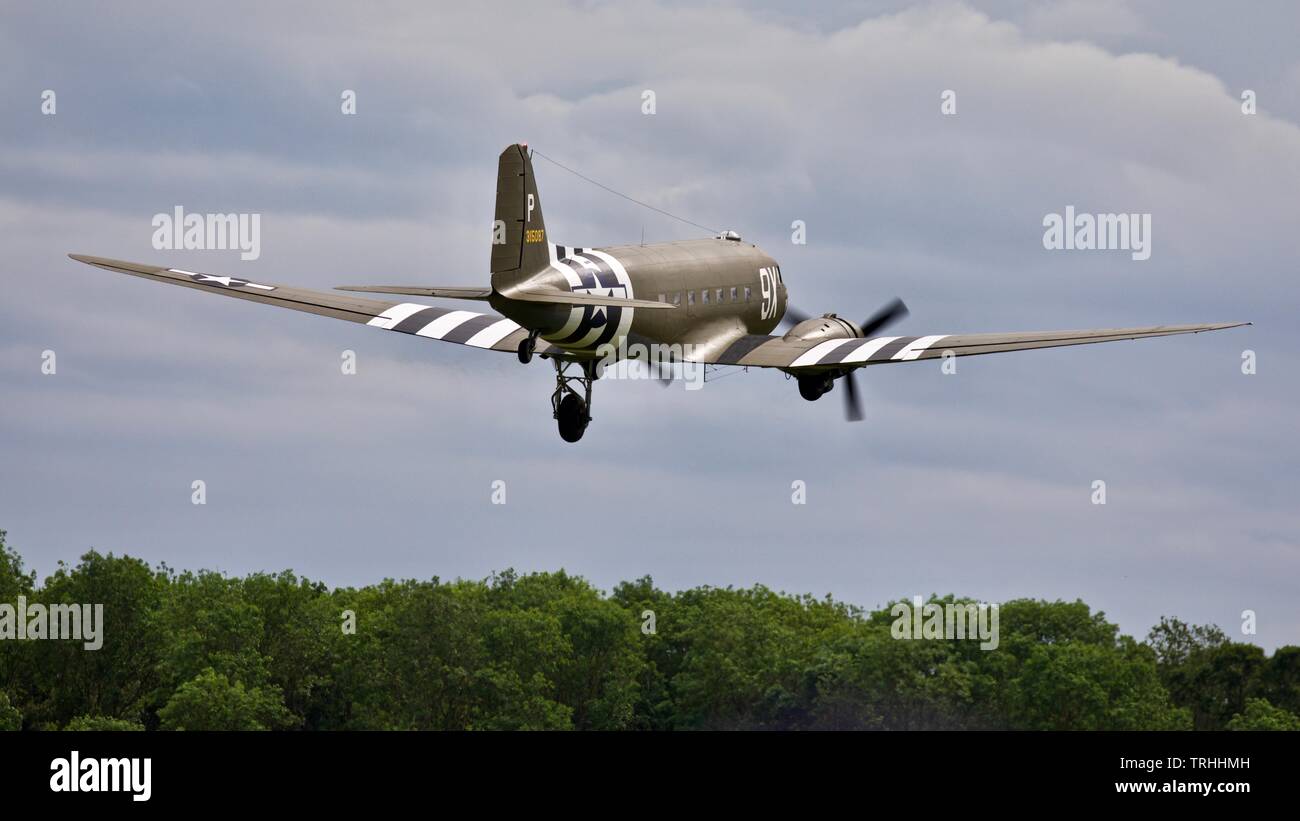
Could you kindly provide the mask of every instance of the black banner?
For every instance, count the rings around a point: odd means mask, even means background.
[[[427,800],[431,791],[490,796],[492,803],[535,800],[562,785],[569,797],[633,790],[705,791],[741,804],[766,800],[773,789],[815,802],[831,792],[868,788],[875,798],[921,796],[928,800],[1037,797],[1151,806],[1171,797],[1198,799],[1206,808],[1226,809],[1259,796],[1277,799],[1290,793],[1284,772],[1295,751],[1291,734],[1241,733],[1021,733],[1017,732],[565,734],[559,733],[50,733],[3,733],[0,742],[5,797],[36,806],[121,809],[281,806],[337,808],[376,800]]]

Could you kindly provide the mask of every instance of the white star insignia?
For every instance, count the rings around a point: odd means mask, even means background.
[[[188,271],[183,269],[166,269],[170,272],[185,275],[197,282],[204,283],[215,283],[227,288],[244,287],[267,291],[273,291],[276,287],[259,284],[229,276],[217,276]]]
[[[203,274],[200,277],[200,281],[209,282],[215,282],[227,287],[231,286],[233,282],[238,281],[233,278],[228,276],[215,276]],[[243,280],[239,281],[240,285],[246,284]]]

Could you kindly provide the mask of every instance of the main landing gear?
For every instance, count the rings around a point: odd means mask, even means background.
[[[586,360],[578,362],[552,358],[556,373],[557,385],[552,397],[553,417],[557,420],[560,436],[567,442],[578,442],[591,420],[590,409],[592,394],[592,384],[596,378],[596,360]],[[571,368],[579,368],[580,374],[575,375],[570,373]],[[573,383],[577,383],[582,392],[575,390]]]
[[[523,364],[528,364],[531,360],[536,347],[536,342],[538,335],[538,331],[531,331],[528,336],[520,341],[517,352],[519,361]]]
[[[558,358],[549,353],[542,353],[542,359],[551,359],[556,371],[556,387],[552,396],[553,417],[557,422],[560,435],[567,443],[580,441],[591,419],[590,410],[592,395],[592,384],[597,377],[597,362],[593,360],[578,361]],[[530,363],[536,349],[537,331],[533,331],[519,343],[517,354],[520,362],[526,364]]]

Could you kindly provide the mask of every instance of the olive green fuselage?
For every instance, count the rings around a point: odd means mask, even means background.
[[[746,334],[767,334],[775,329],[786,309],[786,291],[776,262],[754,244],[729,239],[707,239],[589,249],[550,246],[550,265],[517,281],[511,290],[546,291],[553,289],[668,303],[676,307],[668,310],[640,308],[546,304],[510,299],[509,292],[494,294],[490,301],[494,308],[525,327],[539,330],[541,338],[572,354],[594,353],[599,346],[646,342],[703,346],[727,344]]]

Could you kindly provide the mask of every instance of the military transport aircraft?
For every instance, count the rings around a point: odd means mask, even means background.
[[[834,314],[806,318],[789,308],[780,265],[771,257],[730,230],[713,238],[605,248],[574,247],[552,244],[544,222],[530,152],[524,143],[508,146],[499,159],[490,284],[478,287],[375,285],[341,286],[341,290],[484,302],[501,315],[429,306],[419,302],[379,300],[76,254],[72,259],[109,270],[214,293],[365,324],[385,330],[491,350],[515,352],[524,364],[536,354],[553,362],[557,376],[551,404],[563,440],[578,442],[591,419],[592,382],[600,375],[598,351],[624,350],[637,343],[690,351],[687,360],[700,363],[776,368],[795,377],[801,396],[812,401],[831,390],[836,379],[843,378],[849,420],[861,418],[852,372],[863,366],[1219,330],[1250,323],[1175,325],[1099,330],[900,336],[876,335],[908,312],[897,299],[859,325]],[[784,319],[794,325],[783,335],[771,334]]]

